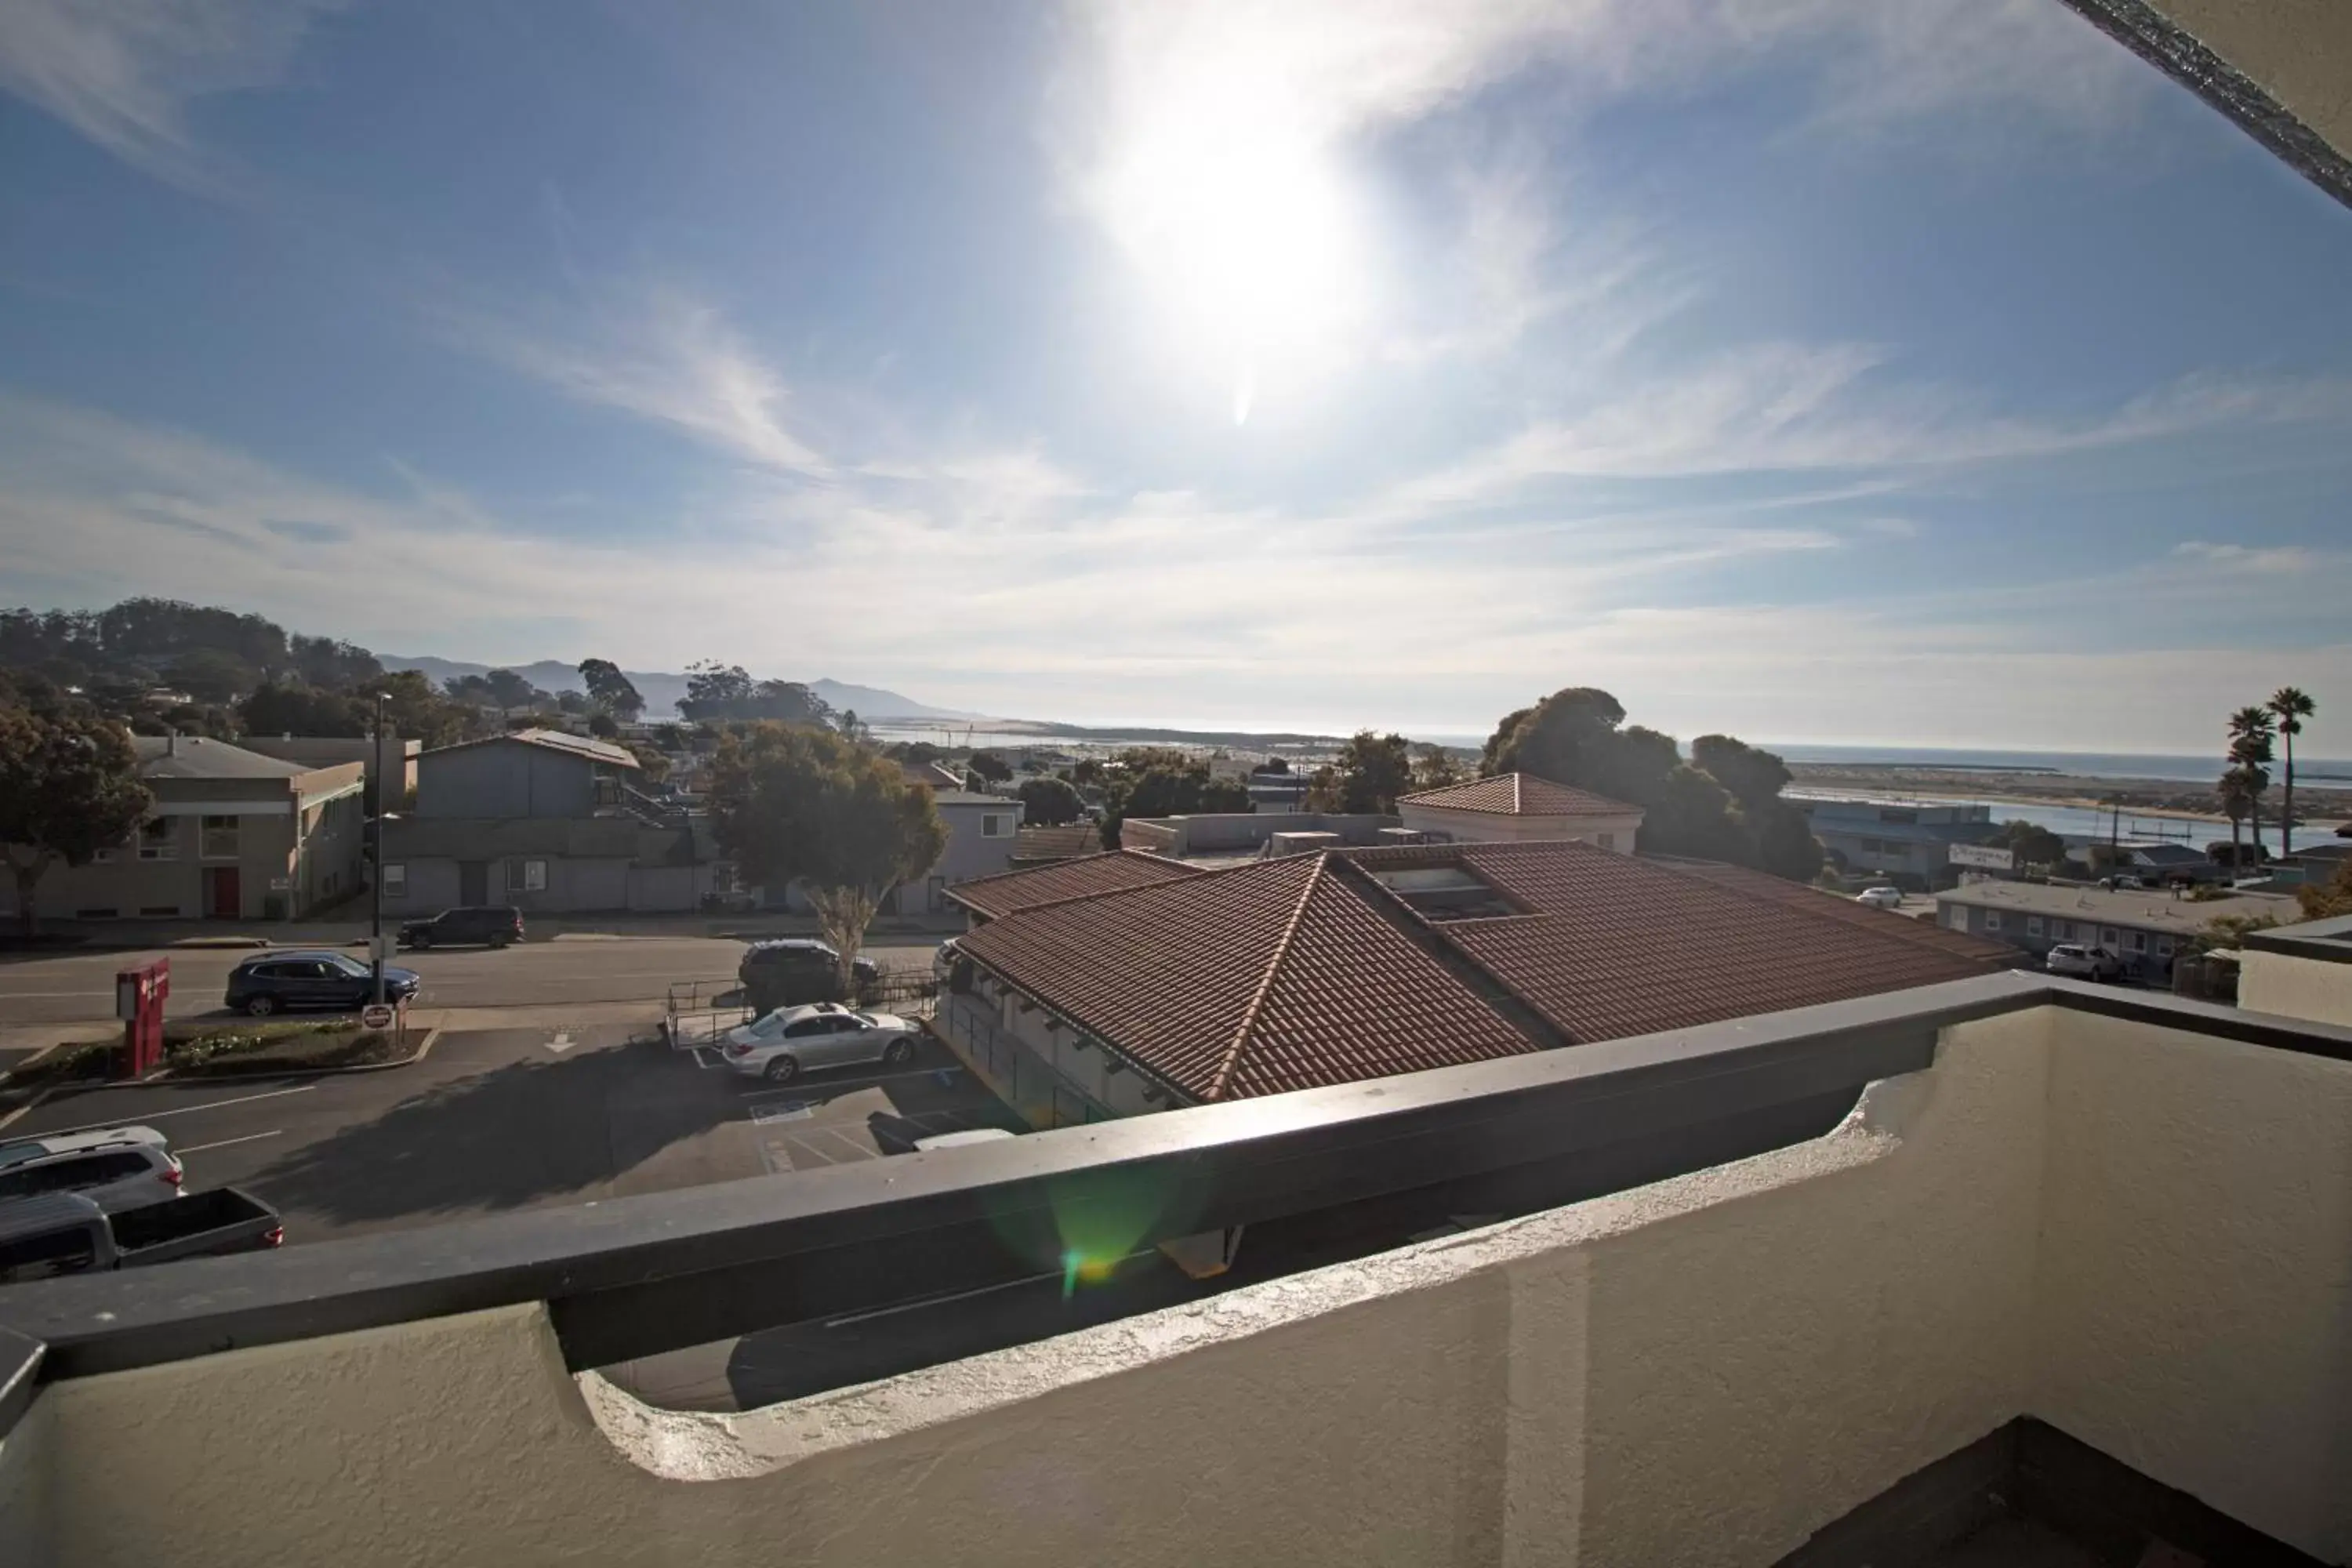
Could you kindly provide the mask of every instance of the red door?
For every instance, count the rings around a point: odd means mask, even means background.
[[[238,867],[216,867],[206,868],[206,917],[216,919],[236,919],[241,917],[241,893]]]

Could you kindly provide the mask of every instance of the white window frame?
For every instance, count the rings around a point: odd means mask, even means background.
[[[205,814],[198,817],[199,859],[205,861],[234,861],[241,858],[242,816],[236,814]],[[226,834],[229,847],[225,853],[217,847],[216,834]],[[224,828],[213,825],[224,821],[235,826]]]
[[[1998,910],[1988,910],[1984,911],[1983,930],[1988,933],[2000,931],[2002,928],[2001,913]]]
[[[2155,952],[2159,956],[2171,956],[2175,951],[2173,938],[2164,935],[2158,935],[2156,940]]]
[[[387,895],[405,894],[406,889],[405,863],[386,863],[383,868],[383,889]]]
[[[168,816],[157,816],[143,823],[134,832],[135,858],[141,861],[169,861],[178,858],[178,848],[175,819]],[[160,840],[151,841],[150,829],[161,826],[163,831]]]
[[[2121,944],[2118,928],[2102,928],[2099,934],[2099,946],[2113,952],[2119,948]]]
[[[1011,823],[1012,814],[1004,812],[989,812],[982,814],[982,837],[998,838],[1012,836]]]
[[[521,892],[542,892],[546,890],[548,879],[548,863],[546,859],[526,858],[521,862],[523,874]]]
[[[2026,934],[2030,937],[2039,938],[2044,934],[2044,921],[2042,916],[2028,915],[2026,922]]]

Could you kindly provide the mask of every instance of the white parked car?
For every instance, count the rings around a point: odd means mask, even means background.
[[[110,1212],[182,1195],[184,1173],[180,1162],[169,1152],[164,1133],[145,1126],[122,1126],[87,1131],[26,1138],[0,1143],[0,1202],[71,1192],[88,1197]]]
[[[1856,901],[1885,910],[1899,910],[1904,896],[1898,888],[1889,885],[1879,885],[1865,889],[1856,895]]]
[[[1015,1137],[1014,1133],[1002,1128],[978,1128],[934,1135],[916,1140],[913,1146],[916,1152],[930,1152],[1006,1141]]]
[[[2103,980],[2112,978],[2121,972],[2121,963],[2116,956],[2102,950],[2076,944],[2058,944],[2050,949],[2045,957],[2045,970],[2053,973]]]
[[[788,1083],[805,1070],[875,1062],[898,1067],[913,1060],[921,1027],[912,1021],[888,1014],[854,1011],[836,1003],[822,1002],[781,1009],[728,1032],[720,1047],[726,1062],[738,1073]]]

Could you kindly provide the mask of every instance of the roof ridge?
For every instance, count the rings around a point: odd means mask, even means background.
[[[1273,957],[1244,1010],[1240,1022],[1212,1079],[1206,1099],[1214,1100],[1222,1096],[1239,1063],[1240,1058],[1293,944],[1308,903],[1322,878],[1330,852],[1318,852],[1302,881],[1301,892],[1276,942]]]

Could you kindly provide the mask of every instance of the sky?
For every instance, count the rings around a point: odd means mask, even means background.
[[[650,670],[711,657],[772,676],[876,683],[943,707],[1088,722],[1474,734],[1554,688],[1600,685],[1654,728],[1788,742],[2218,752],[2225,712],[2291,682],[2319,700],[2306,752],[2352,752],[2352,215],[2053,0],[1371,0],[805,5],[722,0],[10,0],[0,26],[0,603],[93,606],[141,592],[227,605],[389,652],[504,662],[596,656]]]

